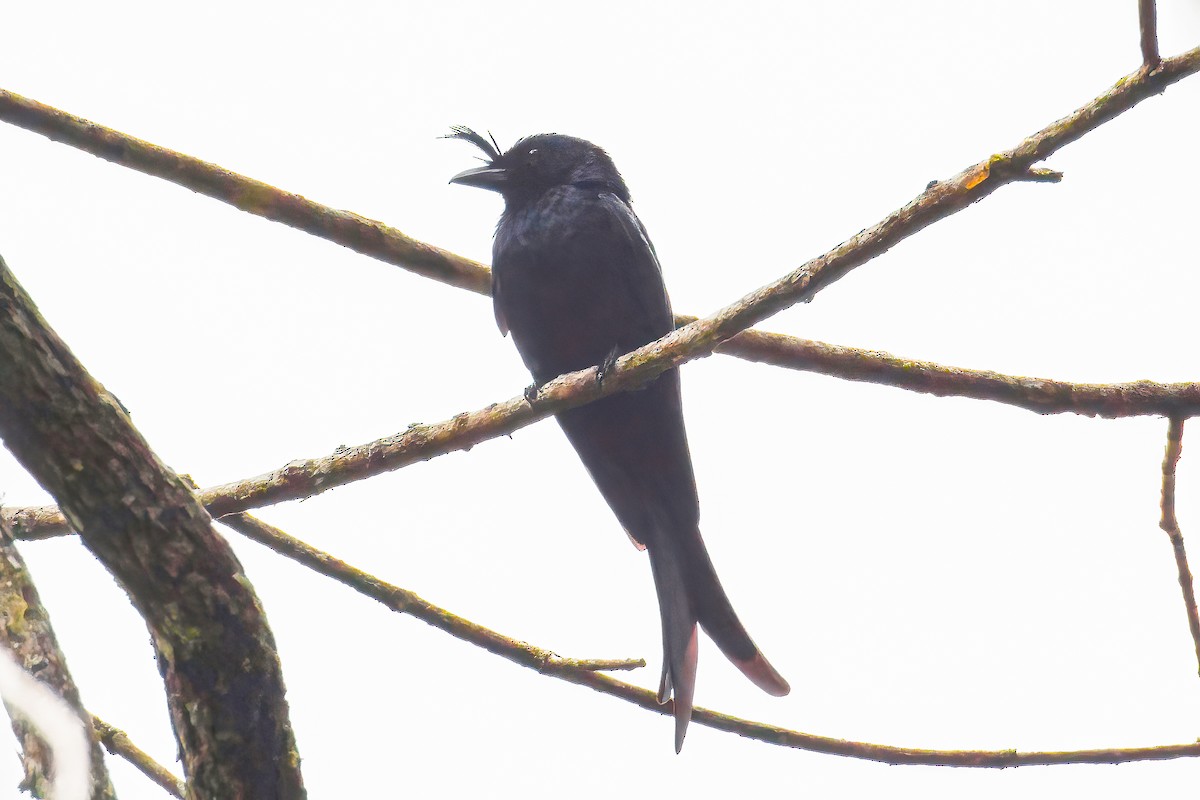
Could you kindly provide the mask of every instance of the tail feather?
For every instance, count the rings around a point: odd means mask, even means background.
[[[738,618],[716,574],[698,531],[686,538],[655,537],[648,549],[660,607],[664,652],[663,673],[657,700],[663,704],[673,695],[676,726],[675,745],[679,753],[691,717],[697,666],[697,624],[704,629],[730,661],[762,690],[775,696],[787,695],[790,690],[788,683],[761,654]]]
[[[697,621],[722,652],[748,679],[765,692],[774,696],[786,696],[790,691],[789,684],[764,657],[742,624],[721,584],[698,532],[694,535],[700,547],[691,549],[687,571],[689,592],[696,610]]]
[[[686,575],[682,572],[683,563],[667,550],[651,548],[649,554],[659,602],[664,652],[663,671],[657,701],[663,705],[673,696],[674,700],[675,736],[676,753],[680,752],[691,715],[698,660],[697,619],[687,588]]]

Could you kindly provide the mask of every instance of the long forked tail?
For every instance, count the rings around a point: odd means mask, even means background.
[[[716,574],[698,531],[693,531],[685,538],[661,537],[648,547],[660,608],[664,653],[663,671],[658,697],[661,704],[674,695],[675,743],[677,753],[681,750],[687,727],[691,717],[697,666],[697,624],[702,627],[731,662],[762,690],[774,696],[784,696],[790,692],[789,685],[760,652],[738,618]]]
[[[697,667],[698,644],[697,637],[697,617],[687,590],[686,578],[681,569],[682,561],[669,553],[670,548],[650,548],[649,553],[660,608],[664,654],[662,676],[657,700],[662,705],[674,696],[675,738],[676,753],[680,753],[691,716]]]

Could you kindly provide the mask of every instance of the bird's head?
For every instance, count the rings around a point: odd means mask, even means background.
[[[486,138],[467,127],[454,127],[446,138],[462,139],[475,145],[486,154],[485,165],[459,172],[449,182],[500,192],[510,209],[533,201],[552,188],[567,185],[590,186],[612,192],[628,202],[629,193],[612,160],[603,149],[583,139],[559,134],[540,134],[523,138],[503,153],[493,138]]]

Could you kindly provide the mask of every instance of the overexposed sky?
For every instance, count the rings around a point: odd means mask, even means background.
[[[589,138],[610,150],[656,245],[677,311],[706,315],[836,245],[941,180],[1070,112],[1139,66],[1136,2],[632,4],[446,3],[5,4],[0,87],[327,203],[382,220],[416,237],[487,263],[500,199],[446,182],[475,157],[469,145],[437,139],[454,123],[492,131],[504,147],[522,135],[553,130]],[[684,399],[709,549],[743,621],[794,690],[783,700],[763,696],[704,641],[697,704],[811,733],[913,747],[1067,749],[1191,742],[1200,736],[1200,685],[1167,537],[1156,527],[1165,420],[1047,417],[979,401],[937,398],[713,357],[683,367]],[[0,253],[83,363],[122,400],[162,459],[206,486],[247,476],[515,396],[529,381],[511,343],[498,335],[488,302],[6,125],[0,125]],[[379,606],[229,533],[265,606],[278,641],[310,797],[570,794],[579,797],[751,794],[863,797],[1153,796],[1200,781],[1196,761],[998,770],[893,767],[772,747],[692,725],[682,756],[673,755],[670,719],[522,669]],[[1196,242],[1200,78],[1189,78],[1065,149],[1046,164],[1066,174],[1061,185],[1013,185],[893,249],[762,328],[961,366],[1080,381],[1193,380],[1200,273]],[[661,653],[651,578],[552,421],[471,449],[258,514],[286,531],[468,618],[568,657],[646,657],[649,668],[623,677],[656,687]],[[88,707],[178,771],[162,691],[145,629],[121,591],[73,538],[22,545]],[[1200,447],[1190,432],[1179,471],[1179,519],[1200,567]],[[1163,0],[1159,15],[1164,55],[1200,44],[1200,4]],[[7,506],[46,502],[46,496],[6,453],[0,453],[0,491]],[[163,794],[116,759],[111,768],[123,800]],[[0,752],[0,786],[16,786],[18,759]]]

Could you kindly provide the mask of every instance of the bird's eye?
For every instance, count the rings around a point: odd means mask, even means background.
[[[528,151],[528,155],[533,156],[539,151],[535,148]]]

